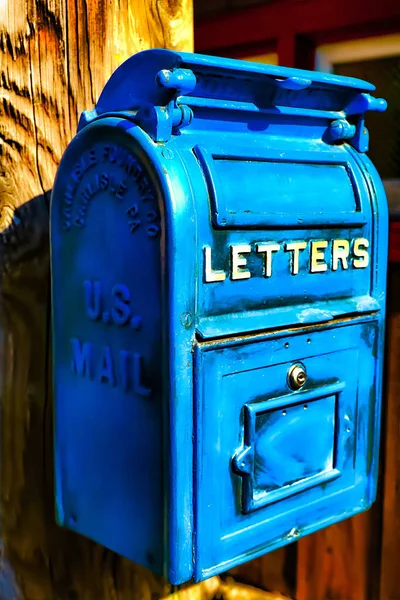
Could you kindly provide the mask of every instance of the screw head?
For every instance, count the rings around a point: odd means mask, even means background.
[[[167,159],[171,159],[174,158],[174,154],[172,150],[169,148],[164,148],[162,151],[162,156]]]
[[[188,328],[191,326],[192,322],[192,317],[191,313],[187,312],[181,314],[180,320],[181,324],[186,328]]]

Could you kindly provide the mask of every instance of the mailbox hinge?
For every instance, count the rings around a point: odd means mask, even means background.
[[[147,103],[141,106],[124,111],[123,114],[131,119],[156,142],[167,142],[173,134],[177,134],[182,128],[186,127],[192,122],[193,112],[191,108],[185,104],[180,102],[181,97],[193,91],[197,82],[194,73],[188,69],[175,68],[170,70],[162,70],[157,73],[155,80],[157,86],[173,90],[173,98],[165,105],[159,105]],[[99,114],[95,108],[91,111],[84,111],[81,116],[78,127],[78,132],[88,124],[101,117],[105,113]],[[122,114],[118,111],[114,111],[116,115]],[[108,115],[113,114],[107,111]]]
[[[136,114],[135,120],[142,129],[156,142],[165,142],[169,140],[173,134],[177,134],[182,128],[186,127],[191,123],[193,116],[193,112],[191,108],[185,104],[179,102],[180,97],[193,91],[196,85],[196,78],[193,72],[188,69],[175,68],[170,70],[162,70],[157,73],[156,78],[156,83],[158,86],[174,90],[174,97],[166,106],[148,105],[141,107]]]
[[[372,111],[382,112],[386,110],[387,104],[385,100],[381,98],[374,98],[369,94],[361,93],[352,100],[347,106],[345,110],[346,116],[351,118],[351,122],[345,118],[334,120],[329,126],[327,132],[327,138],[330,143],[338,141],[347,140],[357,150],[363,153],[369,150],[369,135],[368,130],[365,126],[365,112]]]

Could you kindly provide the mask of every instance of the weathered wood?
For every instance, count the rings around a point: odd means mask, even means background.
[[[376,522],[378,507],[367,512],[322,530],[305,538],[298,543],[297,588],[296,600],[367,600],[377,598],[376,594],[379,568],[379,541],[378,528]]]
[[[49,193],[62,152],[75,132],[80,111],[92,107],[111,72],[128,56],[146,47],[163,47],[192,50],[192,0],[116,0],[112,2],[89,0],[4,0],[0,5],[0,221],[1,317],[0,340],[1,444],[0,598],[32,600],[113,600],[156,599],[167,595],[170,590],[163,582],[144,569],[83,538],[56,527],[54,521],[52,467],[51,402],[48,364],[50,352],[49,317],[48,213]],[[182,598],[213,597],[203,584],[196,592],[186,591]]]
[[[400,430],[399,378],[400,360],[400,266],[393,264],[389,267],[388,282],[386,368],[383,401],[382,437],[378,499],[370,511],[309,536],[298,543],[297,590],[297,600],[376,600],[395,600],[399,597],[398,572],[400,549],[400,479],[399,456]]]
[[[247,585],[239,584],[231,578],[227,578],[226,582],[221,582],[219,589],[219,595],[224,600],[290,600],[290,599],[277,592],[273,592],[263,591],[257,588]]]
[[[234,578],[262,589],[272,592],[278,592],[292,598],[295,594],[296,586],[295,578],[296,574],[296,545],[293,544],[279,549],[232,569],[230,573]]]
[[[383,428],[383,447],[385,467],[383,485],[382,557],[381,563],[380,600],[393,600],[399,596],[400,520],[400,404],[399,400],[400,386],[400,304],[399,300],[400,282],[400,267],[397,263],[389,266],[387,345],[386,407]]]

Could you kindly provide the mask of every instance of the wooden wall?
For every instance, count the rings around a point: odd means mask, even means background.
[[[49,287],[48,218],[49,196],[58,163],[65,147],[75,133],[80,112],[93,106],[111,72],[131,54],[149,47],[165,47],[191,51],[193,41],[191,0],[5,0],[0,5],[0,278],[1,285],[0,330],[1,451],[0,516],[0,600],[148,600],[162,598],[170,592],[170,588],[150,573],[79,536],[56,527],[54,521],[52,466],[52,404],[49,382]],[[214,580],[188,594],[191,599],[211,597],[216,589]]]

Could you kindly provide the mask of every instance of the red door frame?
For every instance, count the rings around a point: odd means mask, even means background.
[[[400,31],[400,0],[276,0],[270,3],[242,10],[227,12],[200,20],[195,25],[195,48],[196,52],[242,58],[249,53],[277,51],[280,65],[303,68],[314,68],[314,58],[315,48],[322,43],[365,37]]]

